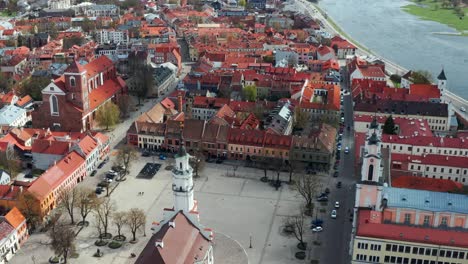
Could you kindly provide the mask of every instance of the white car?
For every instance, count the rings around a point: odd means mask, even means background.
[[[337,217],[337,211],[336,210],[332,210],[331,214],[331,218],[336,219]]]
[[[466,112],[466,108],[462,106],[461,108],[460,106],[460,111],[465,112]]]
[[[109,178],[106,178],[106,181],[109,183],[113,182],[113,180]]]
[[[313,227],[312,232],[319,232],[323,231],[323,228],[320,226],[318,226],[314,228]]]
[[[340,203],[337,201],[336,200],[334,207],[338,209],[340,207]]]
[[[347,154],[349,153],[349,147],[345,147],[344,153]]]

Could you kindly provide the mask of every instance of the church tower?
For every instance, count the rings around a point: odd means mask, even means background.
[[[443,68],[442,70],[438,76],[437,78],[438,82],[437,86],[441,94],[442,99],[444,98],[447,87],[446,88],[447,80],[445,73]]]
[[[74,60],[64,72],[66,92],[67,93],[66,97],[67,101],[68,101],[82,109],[86,112],[88,109],[88,102],[89,104],[86,76],[86,69],[75,60]]]
[[[374,125],[378,125],[375,119],[374,119],[369,130],[370,135],[367,138],[365,145],[363,156],[363,162],[361,170],[361,181],[378,182],[381,176],[381,166],[382,158],[381,149],[380,130]]]
[[[181,210],[187,213],[193,211],[197,211],[196,201],[194,201],[194,187],[192,175],[193,174],[193,170],[189,163],[190,155],[186,151],[183,138],[181,137],[179,150],[175,157],[175,164],[174,168],[172,172],[173,181],[172,188],[174,196],[174,209],[176,212]]]

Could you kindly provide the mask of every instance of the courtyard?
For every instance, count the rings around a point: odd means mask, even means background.
[[[233,166],[225,164],[215,164],[207,163],[200,173],[200,177],[195,179],[195,197],[198,201],[200,217],[200,222],[223,236],[230,237],[243,247],[248,257],[248,263],[307,263],[295,259],[293,254],[297,252],[296,246],[298,242],[293,236],[284,236],[281,231],[286,217],[297,214],[303,201],[289,185],[284,183],[278,191],[267,183],[259,181],[264,171],[248,168],[238,167],[234,178],[230,172]],[[163,220],[163,208],[171,208],[173,203],[171,171],[165,169],[168,165],[172,165],[173,159],[158,162],[162,166],[152,179],[144,179],[136,177],[147,163],[151,162],[151,157],[139,157],[133,163],[126,181],[120,183],[113,191],[110,197],[115,203],[118,211],[128,210],[135,207],[143,209],[147,215],[147,223],[145,229],[146,237],[142,232],[137,234],[138,243],[134,244],[126,243],[119,249],[111,249],[106,246],[98,248],[105,254],[102,258],[92,257],[98,247],[93,244],[97,239],[97,232],[94,226],[94,218],[91,214],[87,219],[92,223],[80,231],[76,240],[76,247],[80,257],[70,259],[69,263],[133,263],[136,258],[129,258],[132,253],[138,255],[150,238],[152,222]],[[54,255],[48,244],[48,237],[44,232],[32,235],[10,263],[48,263],[48,258]],[[99,180],[99,176],[87,179],[81,184],[88,185],[93,189]],[[316,235],[312,235],[307,224],[306,241],[311,245]],[[109,169],[115,156],[111,156],[111,160],[99,171],[98,175]],[[308,254],[316,255],[315,251],[320,251],[320,247],[311,246]],[[124,227],[123,233],[127,238],[131,237],[130,231]],[[325,186],[331,178],[318,175],[315,177],[322,177]],[[112,223],[109,230],[113,235],[117,234],[115,227]],[[286,182],[289,175],[282,172],[281,179]],[[276,174],[270,171],[268,175],[271,179]],[[308,218],[305,223],[310,223]]]

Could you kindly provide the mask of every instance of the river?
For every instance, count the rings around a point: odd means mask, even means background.
[[[449,90],[468,100],[468,37],[434,34],[434,32],[456,32],[455,30],[445,25],[435,22],[422,20],[401,10],[402,6],[410,3],[402,0],[319,0],[319,5],[351,38],[365,46],[373,52],[408,69],[430,70],[435,79],[443,66],[447,77]]]

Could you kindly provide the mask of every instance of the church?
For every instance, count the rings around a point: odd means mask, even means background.
[[[75,60],[71,63],[62,76],[53,81],[46,87],[42,91],[43,102],[33,111],[32,116],[33,127],[38,128],[50,128],[54,130],[65,131],[82,132],[93,129],[96,125],[95,118],[97,110],[108,101],[116,102],[118,96],[126,92],[126,85],[124,80],[117,76],[116,70],[112,61],[105,56],[102,56],[84,65],[82,65]]]
[[[160,222],[153,223],[153,235],[137,259],[136,264],[168,264],[177,263],[214,264],[213,249],[213,240],[214,236],[212,230],[208,228],[204,228],[200,223],[197,202],[194,198],[193,170],[189,163],[190,156],[186,151],[183,139],[180,139],[181,144],[175,159],[175,164],[172,173],[173,182],[172,187],[174,199],[174,207],[164,209],[164,219]]]

